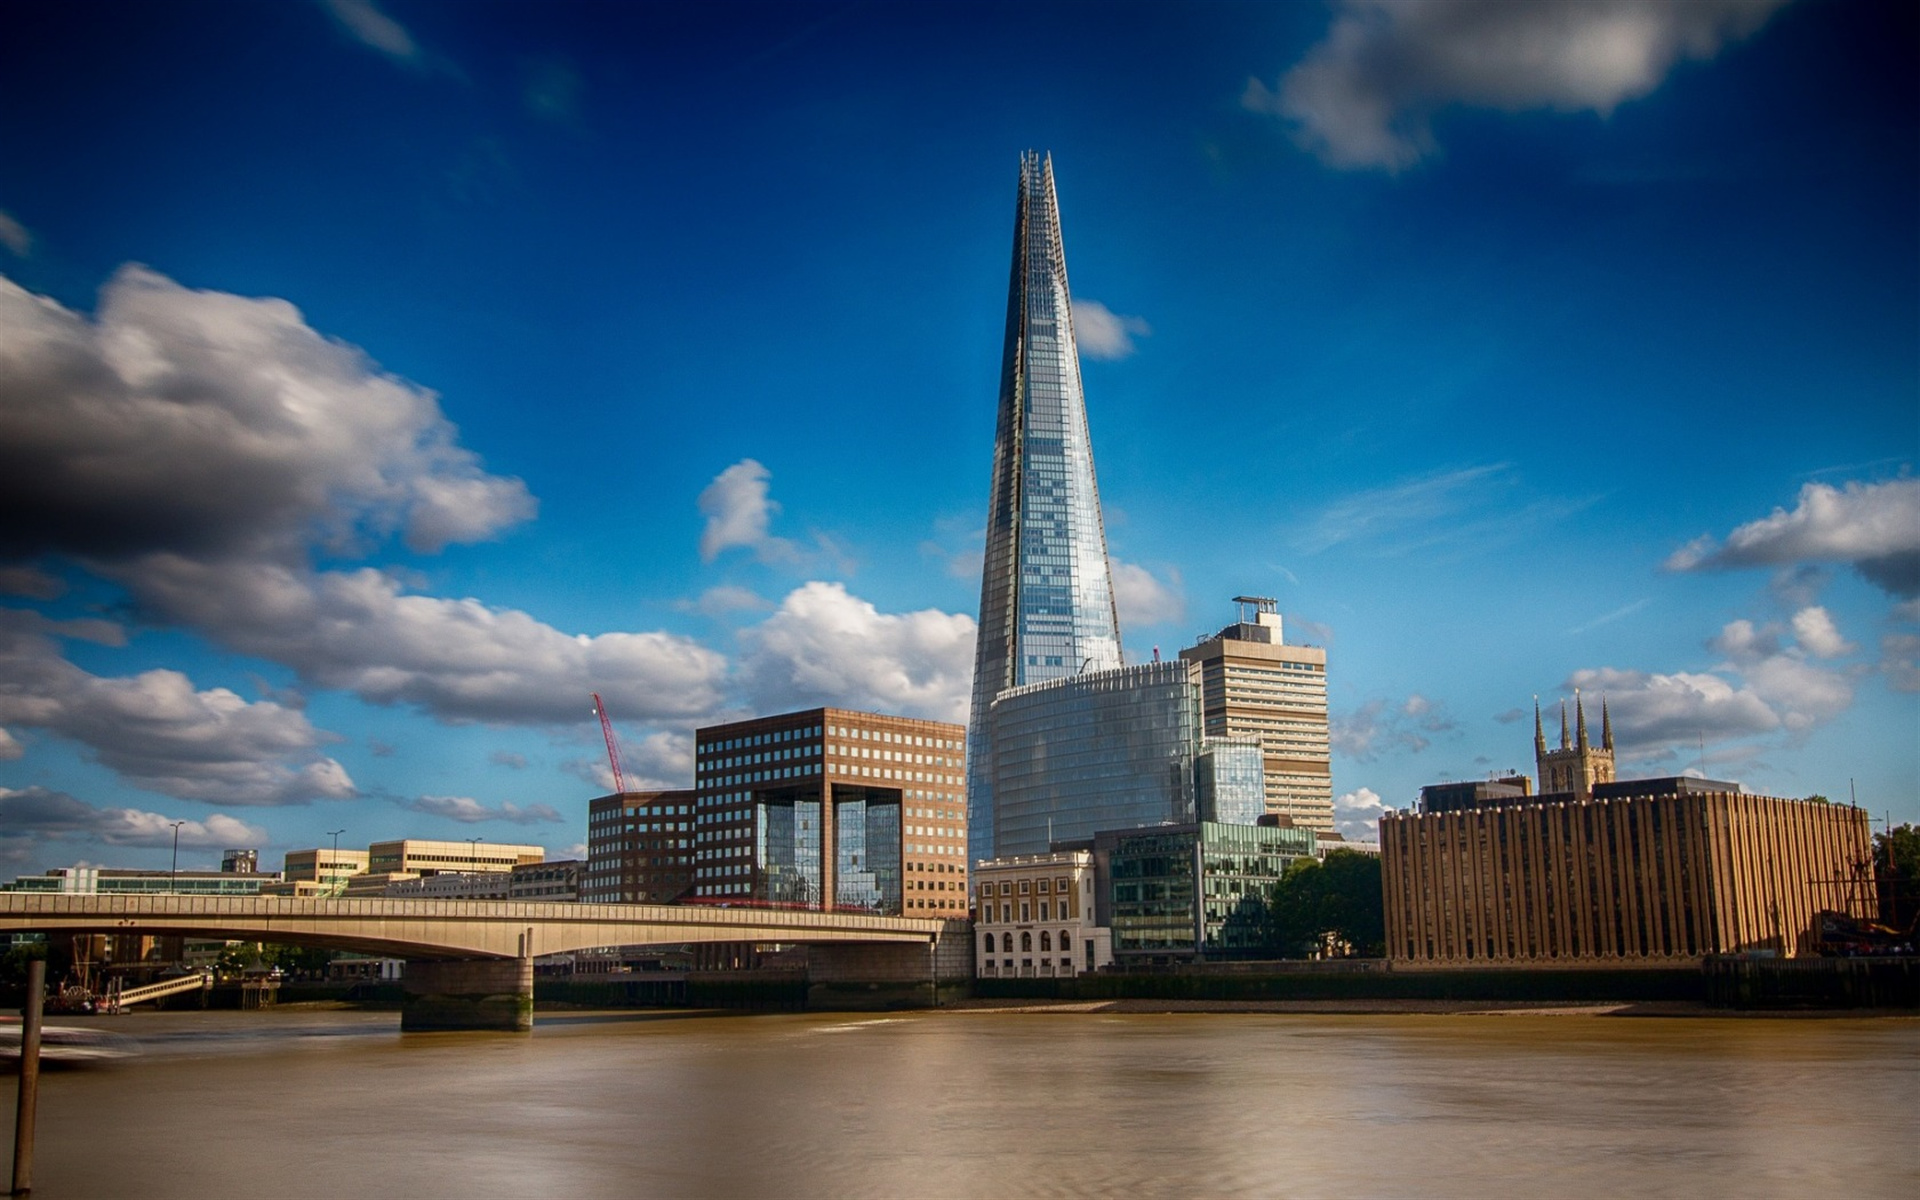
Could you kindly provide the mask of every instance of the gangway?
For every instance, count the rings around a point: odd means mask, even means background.
[[[119,1012],[134,1004],[159,1000],[172,996],[194,991],[210,992],[213,986],[213,973],[207,969],[193,973],[127,989],[116,979],[106,998],[109,1012]]]

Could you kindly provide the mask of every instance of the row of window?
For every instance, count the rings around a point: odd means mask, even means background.
[[[1009,932],[998,936],[999,953],[1015,953],[1015,933]],[[1025,953],[1033,953],[1035,936],[1031,931],[1018,933],[1019,951]],[[1039,951],[1050,952],[1054,947],[1054,940],[1051,930],[1041,930],[1038,934]],[[1072,951],[1072,941],[1069,930],[1061,930],[1058,935],[1058,946],[1061,951]],[[996,936],[991,933],[983,934],[984,952],[988,954],[996,953]]]

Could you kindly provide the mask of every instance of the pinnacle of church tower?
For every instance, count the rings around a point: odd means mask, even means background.
[[[1021,157],[994,452],[968,742],[969,852],[975,860],[995,857],[991,751],[987,735],[989,707],[1006,689],[1124,665],[1080,369],[1051,158],[1030,151]]]
[[[1561,700],[1560,707],[1561,728],[1560,735],[1560,749],[1565,750],[1571,748],[1571,739],[1565,702]]]
[[[1541,713],[1537,696],[1534,697],[1536,756],[1546,753],[1546,743],[1543,729]]]
[[[1579,749],[1583,751],[1589,749],[1589,738],[1584,713],[1583,700],[1576,688],[1576,710],[1577,744]]]
[[[1614,741],[1610,721],[1610,715],[1606,698],[1603,695],[1603,709],[1602,748],[1610,752],[1614,750]]]

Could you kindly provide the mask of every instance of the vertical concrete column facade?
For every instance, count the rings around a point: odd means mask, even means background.
[[[513,959],[445,960],[407,961],[403,974],[404,995],[401,1027],[404,1032],[468,1030],[530,1032],[533,1024],[533,958],[525,956]]]

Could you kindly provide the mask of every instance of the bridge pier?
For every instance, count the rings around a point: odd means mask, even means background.
[[[533,1025],[533,961],[529,956],[511,959],[408,960],[401,975],[404,992],[401,1027],[404,1032],[466,1030],[530,1032]]]

